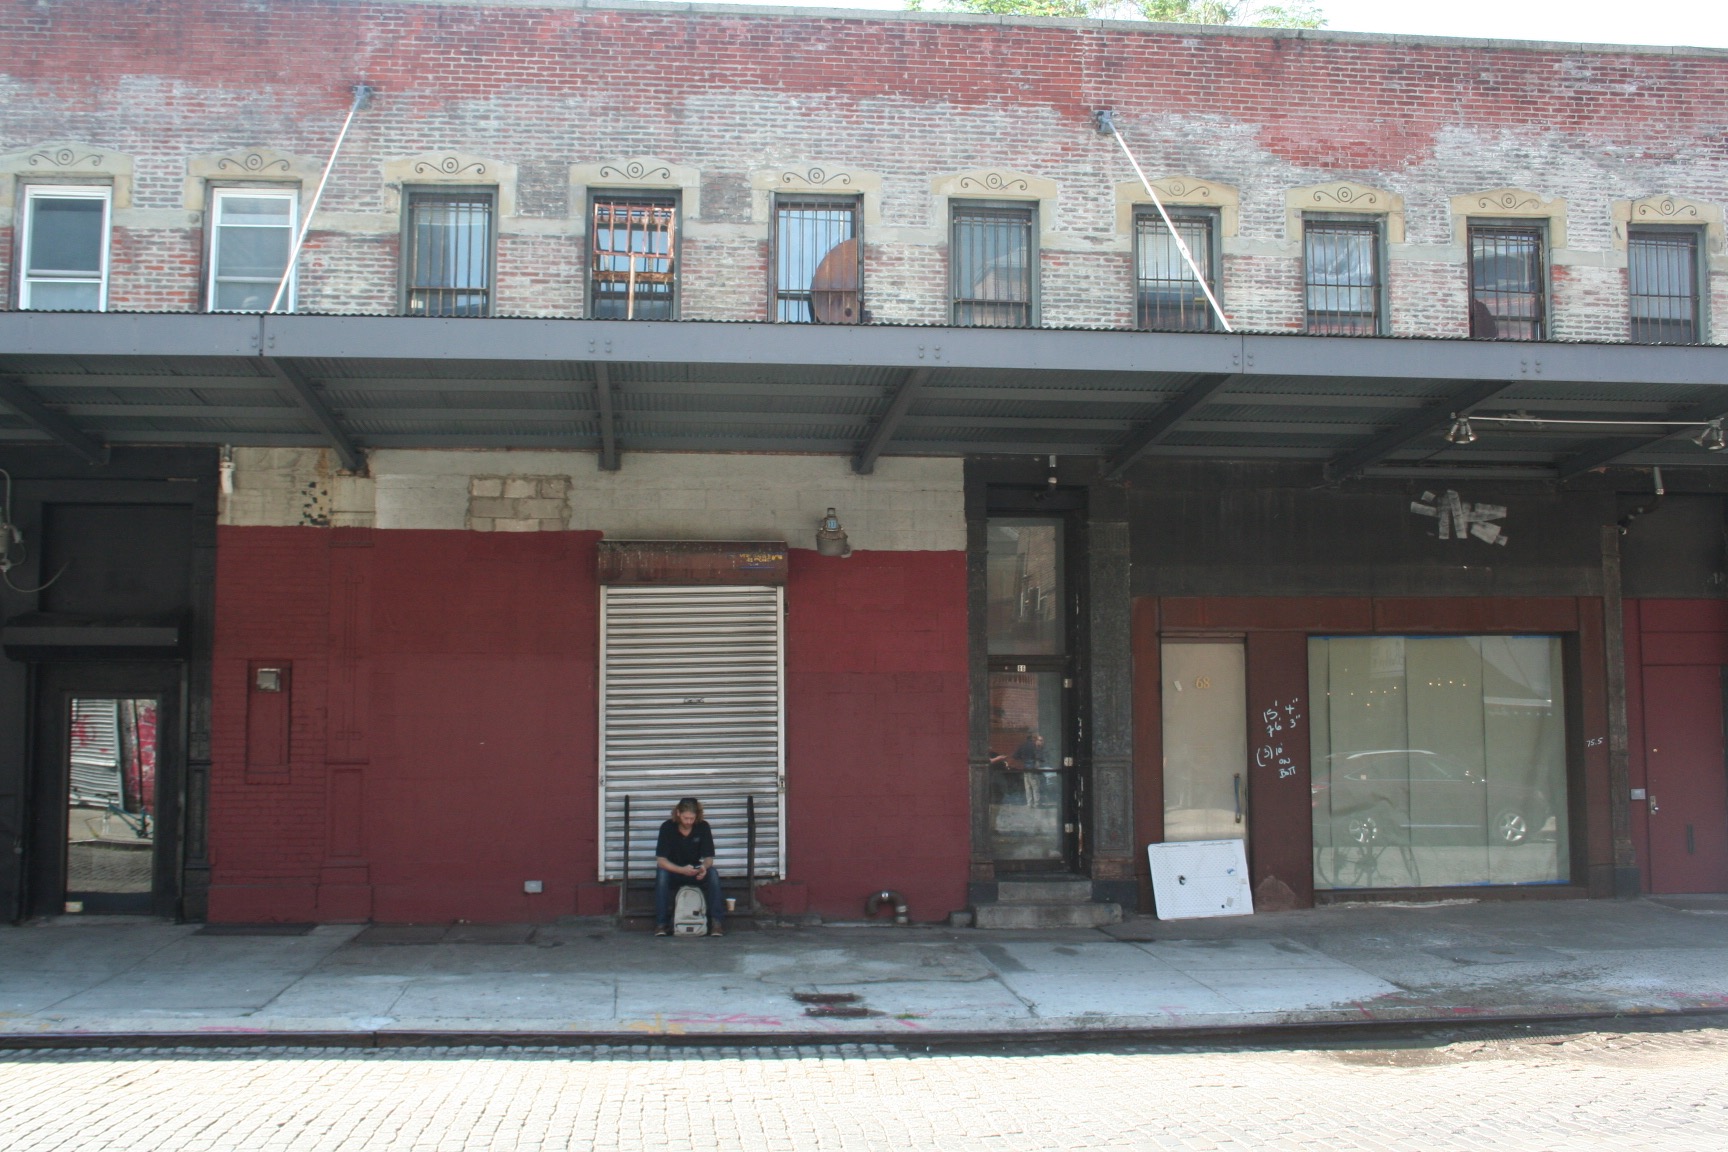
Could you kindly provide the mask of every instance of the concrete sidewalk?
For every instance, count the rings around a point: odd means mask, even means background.
[[[1343,906],[1226,920],[1163,922],[1143,917],[1102,930],[1003,932],[892,926],[738,927],[724,939],[662,939],[595,920],[548,925],[326,926],[291,935],[236,935],[233,929],[87,916],[0,929],[0,1046],[61,1042],[319,1042],[332,1043],[638,1041],[651,1036],[773,1041],[1141,1038],[1276,1028],[1728,1011],[1728,899],[1694,898],[1660,902],[1552,901]]]

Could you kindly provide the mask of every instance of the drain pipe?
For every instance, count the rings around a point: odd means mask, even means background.
[[[357,112],[368,105],[377,89],[363,82],[353,86],[353,102],[336,140],[314,195],[308,207],[289,254],[281,280],[267,312],[276,313],[280,307],[294,272],[299,255],[343,144]]]
[[[909,909],[904,897],[895,890],[882,890],[869,896],[865,905],[865,913],[868,918],[874,918],[883,907],[891,905],[894,915],[894,923],[898,925],[909,925]]]

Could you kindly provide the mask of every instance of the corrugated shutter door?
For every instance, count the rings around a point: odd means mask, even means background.
[[[75,698],[71,701],[70,764],[70,791],[73,802],[120,803],[122,799],[118,718],[118,700]]]
[[[755,797],[757,878],[783,875],[783,762],[782,591],[781,587],[615,585],[602,587],[601,704],[600,742],[602,878],[615,879],[622,873],[624,798],[631,797],[631,876],[651,876],[657,832],[679,797],[699,797],[715,833],[718,867],[724,876],[742,879],[746,870],[746,800]]]

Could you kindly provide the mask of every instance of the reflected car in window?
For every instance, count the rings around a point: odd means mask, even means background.
[[[1328,756],[1323,770],[1314,772],[1313,806],[1317,813],[1330,811],[1334,846],[1462,844],[1509,848],[1542,838],[1553,839],[1560,815],[1543,789],[1524,779],[1493,779],[1481,769],[1427,749],[1380,749]]]

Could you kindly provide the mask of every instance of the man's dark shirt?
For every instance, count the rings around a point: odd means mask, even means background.
[[[703,820],[696,820],[688,837],[682,835],[678,822],[674,819],[667,819],[660,827],[655,855],[675,865],[691,867],[700,866],[704,859],[715,855],[714,842],[709,824]]]

